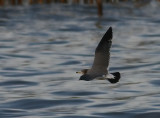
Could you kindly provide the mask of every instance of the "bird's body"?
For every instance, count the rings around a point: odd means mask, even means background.
[[[119,81],[120,77],[120,73],[118,72],[112,73],[110,74],[108,69],[110,57],[110,50],[112,43],[112,28],[110,27],[107,31],[102,38],[95,51],[95,56],[93,64],[91,68],[92,69],[84,69],[80,71],[84,74],[80,77],[80,80],[84,80],[88,81],[98,78],[103,78],[108,80],[112,83],[115,83]],[[113,76],[108,76],[111,75]]]

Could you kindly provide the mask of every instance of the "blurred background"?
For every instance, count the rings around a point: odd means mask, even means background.
[[[9,118],[13,117],[18,118],[92,118],[152,118],[160,118],[160,78],[159,74],[160,70],[160,13],[160,0],[0,0],[0,118]],[[111,49],[110,72],[120,71],[122,77],[119,83],[115,84],[111,84],[107,81],[103,80],[89,81],[79,81],[80,75],[75,73],[83,68],[90,68],[94,58],[94,52],[96,47],[103,35],[111,25],[113,29],[113,44]]]

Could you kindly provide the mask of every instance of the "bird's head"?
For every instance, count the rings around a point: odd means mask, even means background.
[[[81,80],[90,81],[91,79],[91,77],[89,75],[85,74],[81,76],[79,80]]]
[[[87,73],[89,69],[81,69],[83,70],[77,72],[75,73],[83,74],[87,74]]]

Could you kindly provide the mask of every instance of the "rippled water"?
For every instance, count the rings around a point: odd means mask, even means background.
[[[160,13],[160,3],[153,1],[151,3],[141,6],[131,3],[104,4],[104,16],[98,19],[96,12],[96,6],[80,5],[59,5],[59,4],[31,6],[5,7],[0,7],[0,118],[18,117],[23,118],[47,118],[51,117],[62,118],[152,118],[160,118],[160,80],[159,76],[160,68]],[[79,81],[79,76],[75,72],[83,68],[89,68],[92,64],[95,47],[109,26],[112,26],[114,37],[111,52],[110,72],[120,71],[122,75],[120,82],[116,84],[110,84],[108,81],[100,80],[85,82],[87,81]]]

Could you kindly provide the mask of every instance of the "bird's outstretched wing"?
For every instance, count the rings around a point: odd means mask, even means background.
[[[95,68],[97,72],[97,69],[101,69],[101,70],[105,69],[104,70],[108,68],[110,57],[110,50],[112,43],[112,27],[110,27],[107,31],[102,38],[95,51],[95,56],[94,61],[92,67],[93,71]]]

